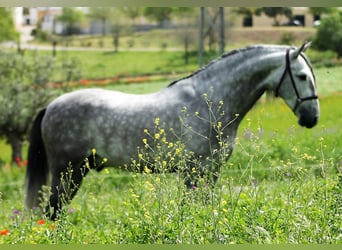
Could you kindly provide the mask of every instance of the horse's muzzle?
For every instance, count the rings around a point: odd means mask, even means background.
[[[319,116],[318,115],[314,115],[307,113],[302,113],[299,117],[298,121],[299,125],[303,126],[307,128],[311,128],[315,126],[317,124]]]

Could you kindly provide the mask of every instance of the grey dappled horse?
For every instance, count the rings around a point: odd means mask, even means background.
[[[69,202],[77,191],[87,170],[84,159],[88,159],[88,166],[95,169],[99,164],[92,156],[92,149],[96,149],[96,159],[108,158],[108,166],[129,166],[138,155],[138,147],[143,148],[142,138],[146,138],[145,129],[152,131],[155,127],[155,119],[158,117],[165,131],[172,128],[176,136],[182,129],[186,149],[202,160],[202,166],[206,166],[206,159],[213,152],[213,148],[219,148],[219,143],[216,137],[217,130],[212,128],[213,124],[209,122],[213,111],[208,108],[208,101],[202,96],[210,96],[210,102],[217,108],[220,104],[224,114],[220,119],[223,135],[229,145],[229,156],[233,149],[238,127],[243,118],[265,91],[273,91],[275,95],[281,97],[298,118],[299,125],[309,128],[315,127],[319,117],[319,106],[314,75],[310,63],[303,53],[311,44],[306,42],[299,48],[286,46],[264,45],[251,46],[228,53],[189,76],[174,82],[157,93],[137,95],[99,89],[84,89],[62,95],[56,99],[37,115],[31,133],[26,180],[26,205],[31,208],[39,205],[41,187],[51,181],[50,205],[53,209],[52,214],[47,213],[53,218],[65,202]],[[73,185],[72,189],[66,189],[61,181],[66,175],[68,167],[72,167],[72,174],[69,181]],[[181,114],[185,107],[187,111],[187,116]],[[180,116],[184,119],[181,123]],[[184,129],[184,123],[188,129]]]

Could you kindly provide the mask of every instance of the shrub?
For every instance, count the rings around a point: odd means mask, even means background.
[[[311,50],[306,53],[310,59],[310,62],[316,67],[329,67],[334,66],[339,62],[336,60],[337,56],[336,52],[331,50],[321,51],[315,50]]]
[[[322,19],[320,26],[318,28],[314,43],[317,49],[322,50],[331,50],[336,52],[338,56],[338,58],[342,58],[342,15],[338,13],[336,13]]]
[[[55,95],[59,94],[62,89],[56,90],[49,83],[57,78],[59,74],[62,83],[64,83],[66,88],[71,81],[79,78],[79,72],[78,65],[73,59],[63,61],[60,66],[55,59],[51,57],[42,55],[35,51],[31,56],[27,53],[24,55],[6,51],[0,51],[0,136],[5,137],[12,148],[12,161],[20,164],[24,162],[22,159],[22,150],[23,142],[27,137],[31,125],[36,113],[45,106]]]
[[[291,45],[293,44],[295,40],[295,36],[292,33],[288,32],[286,33],[285,33],[281,36],[280,40],[280,44],[284,44]]]

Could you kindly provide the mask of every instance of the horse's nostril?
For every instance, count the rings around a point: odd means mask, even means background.
[[[312,117],[304,114],[299,117],[298,123],[302,126],[306,127],[307,128],[311,128],[315,126],[317,124],[319,116],[318,118],[318,116],[314,116]]]

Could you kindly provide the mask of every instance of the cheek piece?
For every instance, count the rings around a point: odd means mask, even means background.
[[[295,112],[298,107],[302,102],[310,100],[318,99],[318,97],[317,95],[313,95],[308,97],[301,97],[296,86],[291,69],[290,58],[290,49],[287,49],[286,52],[286,56],[285,61],[286,59],[286,64],[285,69],[279,82],[275,91],[275,96],[278,97],[279,95],[279,91],[281,86],[284,81],[286,75],[288,72],[292,85],[297,97],[295,105],[293,108],[293,112]],[[306,63],[308,63],[306,59],[303,57]]]

